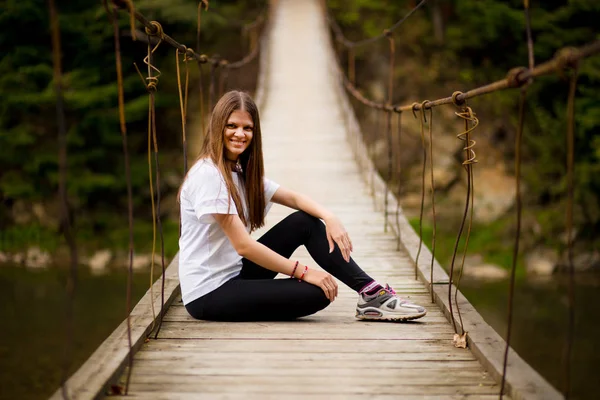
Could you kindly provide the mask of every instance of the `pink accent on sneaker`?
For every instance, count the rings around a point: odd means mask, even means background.
[[[389,291],[392,295],[396,295],[396,293],[394,289],[387,284],[385,286],[385,290]]]
[[[362,289],[357,293],[362,294],[376,287],[377,286],[381,286],[374,280],[373,280],[362,288]]]

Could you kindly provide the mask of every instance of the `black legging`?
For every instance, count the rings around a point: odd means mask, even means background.
[[[312,314],[331,304],[321,288],[297,279],[273,279],[278,273],[262,267],[244,258],[240,274],[213,291],[187,304],[185,309],[196,319],[232,321],[288,320]],[[299,246],[304,245],[318,265],[357,292],[372,280],[352,259],[346,263],[337,245],[333,252],[329,254],[329,244],[326,237],[325,225],[318,219],[302,211],[298,211],[288,216],[263,235],[258,241],[288,259]]]

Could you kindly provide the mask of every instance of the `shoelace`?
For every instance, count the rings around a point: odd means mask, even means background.
[[[387,284],[386,285],[385,290],[389,292],[391,294],[395,296],[400,300],[400,304],[415,304],[408,299],[401,297],[397,295],[395,290]]]
[[[387,284],[386,285],[385,290],[389,292],[393,295],[396,295],[396,291],[391,287]]]

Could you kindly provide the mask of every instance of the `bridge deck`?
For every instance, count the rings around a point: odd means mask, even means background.
[[[373,210],[373,201],[363,180],[346,139],[341,111],[328,70],[326,30],[315,1],[282,1],[275,16],[270,44],[266,99],[262,112],[265,160],[267,175],[284,186],[309,194],[335,212],[345,224],[354,243],[354,259],[375,278],[391,284],[400,293],[428,307],[428,315],[418,322],[399,324],[359,322],[354,317],[356,294],[341,284],[340,296],[331,306],[316,315],[292,322],[262,323],[230,323],[200,322],[192,319],[179,301],[175,301],[166,314],[159,338],[146,343],[136,355],[130,385],[130,395],[147,399],[212,398],[363,398],[404,398],[430,396],[437,398],[497,397],[499,388],[469,350],[453,348],[452,342],[453,330],[438,306],[432,304],[422,283],[413,279],[413,266],[405,253],[396,251],[396,239],[390,234],[383,233],[383,216]],[[291,211],[274,205],[267,222],[270,227]],[[299,250],[295,256],[314,266],[305,250]]]

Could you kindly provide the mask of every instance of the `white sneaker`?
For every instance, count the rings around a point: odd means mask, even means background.
[[[417,319],[423,317],[427,312],[425,308],[415,304],[406,299],[400,298],[392,288],[387,283],[385,288],[382,288],[372,295],[363,294],[359,295],[356,311],[356,318],[363,320],[405,321]]]

